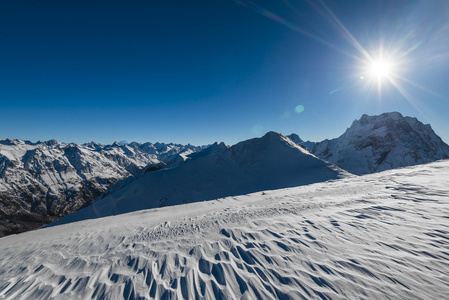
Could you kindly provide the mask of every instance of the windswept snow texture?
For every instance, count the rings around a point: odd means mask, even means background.
[[[140,211],[122,215],[74,223],[42,229],[0,239],[0,299],[449,299],[449,190],[447,184],[449,176],[449,160],[429,164],[293,188],[262,192],[205,202]]]
[[[114,144],[105,146],[93,142],[82,145],[60,143],[54,140],[44,142],[32,143],[28,141],[6,139],[0,141],[0,236],[26,231],[43,225],[61,217],[78,209],[99,195],[119,180],[135,174],[148,165],[160,165],[171,160],[179,153],[186,151],[190,153],[201,149],[198,147],[156,143],[150,144],[129,143],[125,145]]]
[[[159,171],[147,173],[136,179],[131,183],[87,207],[56,222],[52,225],[99,217],[114,215],[144,209],[216,199],[228,196],[241,195],[263,190],[291,187],[340,178],[350,174],[335,166],[317,158],[301,147],[293,143],[290,139],[276,132],[269,132],[265,136],[245,141],[229,147],[222,143],[217,143],[199,152],[186,156],[180,161],[176,161],[175,166],[171,168],[166,168]]]
[[[342,136],[335,139],[323,141],[315,144],[312,153],[354,174],[366,174],[396,168],[431,162],[449,157],[449,147],[435,134],[430,125],[425,125],[415,118],[409,117],[403,117],[398,111],[374,116],[363,115],[360,120],[355,120]]]

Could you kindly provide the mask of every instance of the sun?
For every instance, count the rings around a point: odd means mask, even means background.
[[[380,59],[378,60],[372,61],[369,67],[368,71],[369,75],[377,79],[382,80],[382,79],[390,77],[392,73],[392,65],[388,60],[384,59]]]
[[[395,59],[395,55],[391,54],[387,55],[386,51],[382,50],[383,53],[376,55],[370,55],[366,51],[366,57],[359,66],[360,71],[359,76],[363,81],[365,86],[377,86],[379,94],[383,89],[392,85],[397,88],[397,80],[399,76],[398,70],[399,70],[401,65],[399,64],[400,60]]]

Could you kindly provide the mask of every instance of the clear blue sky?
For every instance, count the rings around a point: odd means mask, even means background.
[[[445,141],[449,141],[449,0],[348,1],[341,0],[287,1],[205,0],[183,1],[117,1],[48,0],[44,1],[0,1],[0,138],[17,138],[35,141],[53,139],[61,141],[82,143],[94,140],[103,144],[121,140],[205,144],[220,141],[230,144],[274,130],[285,134],[296,133],[303,139],[317,141],[338,136],[364,113],[372,115],[392,111],[398,111],[430,124]],[[381,48],[394,65],[394,71],[380,85],[365,75],[367,57],[376,58]]]

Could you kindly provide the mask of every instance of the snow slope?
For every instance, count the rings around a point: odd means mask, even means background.
[[[429,164],[298,187],[225,198],[211,201],[139,211],[127,214],[67,224],[6,237],[0,239],[0,299],[447,299],[449,295],[449,190],[446,182],[449,177],[449,160]]]
[[[403,117],[398,111],[374,116],[363,115],[360,120],[355,120],[345,133],[338,138],[330,140],[325,140],[315,144],[312,152],[319,157],[337,165],[354,174],[364,174],[382,171],[407,166],[426,163],[442,159],[449,158],[449,147],[435,134],[430,125],[425,125],[415,118],[409,117]]]
[[[291,187],[345,177],[348,173],[314,156],[308,151],[297,145],[285,136],[275,132],[269,132],[265,136],[241,142],[231,147],[227,146],[223,143],[216,143],[202,151],[185,156],[180,155],[180,159],[176,160],[172,168],[167,168],[154,172],[149,172],[141,176],[102,199],[83,209],[59,220],[52,225],[99,217],[125,213],[138,210],[215,199],[230,196],[246,194],[263,190]]]
[[[171,144],[131,143],[124,145],[115,144],[105,146],[93,142],[81,145],[61,143],[54,140],[34,143],[27,141],[6,139],[0,141],[0,237],[7,234],[21,232],[35,228],[59,218],[80,208],[120,180],[137,173],[149,164],[158,165],[168,162],[178,154],[184,151],[193,152],[200,150],[200,147],[186,146]]]

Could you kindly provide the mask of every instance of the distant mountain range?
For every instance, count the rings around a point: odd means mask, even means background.
[[[82,145],[61,143],[54,140],[34,143],[28,141],[5,139],[0,141],[0,236],[26,231],[43,225],[55,220],[86,205],[117,182],[123,179],[137,174],[146,167],[154,169],[159,169],[180,153],[188,154],[199,151],[202,147],[157,143],[148,143],[142,144],[136,143],[103,145],[92,142]]]
[[[0,140],[0,236],[26,231],[46,224],[87,206],[95,199],[94,204],[75,214],[66,217],[58,223],[128,212],[136,210],[207,200],[271,189],[276,189],[313,183],[347,176],[351,173],[359,175],[430,162],[449,157],[449,147],[433,131],[429,125],[424,125],[415,118],[405,117],[395,112],[374,116],[363,115],[361,119],[355,121],[340,138],[315,143],[303,140],[295,133],[287,137],[272,131],[262,137],[241,142],[231,147],[219,142],[207,147],[157,143],[140,143],[124,141],[110,145],[103,145],[92,142],[82,145],[61,143],[54,140],[34,143],[18,140]]]

